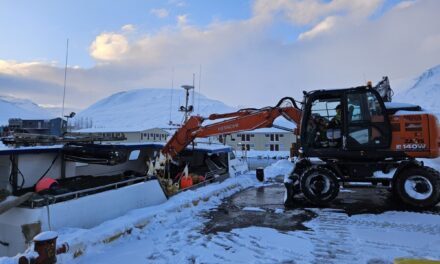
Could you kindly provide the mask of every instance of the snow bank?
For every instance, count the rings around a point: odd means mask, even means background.
[[[160,205],[134,210],[125,215],[118,218],[107,221],[93,228],[88,229],[72,228],[68,228],[57,230],[59,232],[58,243],[68,242],[70,248],[68,256],[61,255],[59,256],[67,260],[85,254],[91,248],[103,243],[105,244],[113,242],[123,236],[131,233],[136,229],[148,228],[148,224],[162,218],[167,220],[171,217],[176,217],[185,210],[190,210],[194,207],[201,209],[205,209],[213,207],[221,203],[222,199],[248,187],[253,186],[256,182],[254,175],[244,175],[234,178],[230,178],[221,183],[214,183],[196,190],[189,190],[176,195],[172,197],[166,202]],[[18,256],[11,258],[0,258],[0,264],[7,264],[18,263]],[[29,256],[33,253],[31,247],[24,254]]]
[[[292,161],[288,160],[280,160],[275,163],[270,166],[269,166],[264,169],[264,174],[266,179],[270,179],[280,175],[284,176],[288,175],[292,172],[294,168],[294,164]]]

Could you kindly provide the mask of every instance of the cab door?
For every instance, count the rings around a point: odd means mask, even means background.
[[[391,127],[387,116],[385,107],[383,102],[379,95],[373,90],[368,89],[364,90],[360,90],[346,93],[345,116],[345,127],[344,148],[348,150],[366,150],[384,149],[389,148],[391,141]]]

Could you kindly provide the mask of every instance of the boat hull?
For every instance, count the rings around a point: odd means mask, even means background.
[[[158,181],[154,179],[108,191],[103,192],[41,207],[35,208],[14,208],[5,213],[0,216],[0,256],[13,256],[27,248],[33,237],[41,231],[54,230],[59,230],[62,228],[89,228],[111,219],[121,216],[134,209],[160,204],[166,201],[167,199]]]

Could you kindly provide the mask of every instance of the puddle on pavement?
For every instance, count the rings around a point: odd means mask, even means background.
[[[203,215],[210,220],[205,224],[204,233],[228,232],[233,229],[255,226],[274,228],[281,231],[309,230],[303,223],[311,220],[317,216],[316,211],[309,209],[317,207],[309,203],[301,194],[295,198],[295,207],[289,208],[285,208],[283,203],[284,191],[284,185],[278,182],[269,185],[247,189],[225,199],[219,207]],[[339,195],[332,203],[325,207],[339,211],[348,215],[363,214],[377,214],[389,211],[407,211],[409,210],[393,199],[391,194],[387,189],[369,188],[367,189],[342,189]],[[424,212],[432,214],[440,214],[440,207],[438,206],[432,210]]]
[[[309,229],[302,224],[316,217],[315,212],[305,209],[284,210],[283,201],[284,190],[277,185],[260,187],[247,189],[229,198],[225,199],[223,203],[215,210],[211,211],[204,216],[211,220],[205,224],[204,233],[227,232],[236,228],[243,228],[251,226],[255,226],[275,228],[281,231],[304,230]]]

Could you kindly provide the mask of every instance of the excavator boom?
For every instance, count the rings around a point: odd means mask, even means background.
[[[196,138],[202,138],[206,137],[252,130],[260,128],[272,127],[275,119],[281,116],[299,125],[300,123],[302,112],[297,106],[295,102],[292,98],[284,98],[274,107],[268,107],[260,109],[245,109],[235,112],[223,114],[213,114],[206,118],[199,116],[191,116],[188,120],[182,127],[178,129],[162,150],[162,153],[172,158],[173,158],[187,146]],[[220,119],[227,119],[218,122],[204,126],[201,124],[206,120],[217,120]],[[292,106],[281,106],[286,101],[292,102]]]

